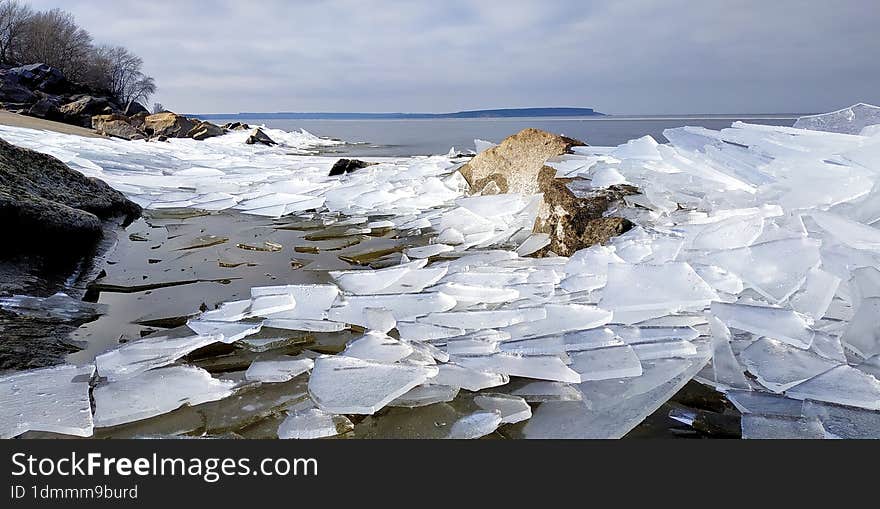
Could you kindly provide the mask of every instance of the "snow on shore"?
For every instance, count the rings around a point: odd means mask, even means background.
[[[7,141],[55,154],[76,168],[102,179],[148,206],[233,207],[267,215],[281,215],[311,208],[352,215],[395,214],[392,224],[402,231],[421,229],[437,233],[437,248],[412,251],[413,259],[393,268],[332,272],[333,284],[254,288],[250,299],[229,303],[191,320],[192,337],[157,338],[128,344],[97,358],[97,375],[108,378],[94,390],[96,427],[118,425],[174,409],[151,385],[167,378],[175,381],[174,401],[204,402],[227,397],[237,389],[192,366],[172,365],[183,356],[211,342],[235,342],[265,326],[305,331],[333,331],[356,325],[367,330],[339,355],[291,360],[311,367],[308,403],[287,409],[284,436],[328,436],[351,429],[345,415],[374,413],[388,405],[410,408],[465,398],[473,404],[440,434],[451,439],[489,435],[504,424],[525,421],[512,435],[527,438],[615,438],[625,435],[693,378],[721,390],[744,415],[742,429],[745,438],[880,438],[880,186],[880,118],[872,108],[856,108],[804,121],[824,131],[736,123],[720,131],[688,127],[666,131],[667,146],[645,136],[618,147],[583,147],[550,163],[576,192],[627,182],[642,189],[617,211],[638,226],[606,245],[582,250],[571,257],[521,258],[542,240],[529,234],[537,203],[534,197],[511,195],[468,197],[449,157],[392,159],[339,180],[326,177],[331,159],[286,154],[282,149],[252,149],[231,138],[169,145],[88,140],[0,127]],[[33,404],[40,386],[21,385],[21,375],[0,378],[0,403],[13,410],[0,417],[3,435],[28,429],[54,431],[67,416]],[[44,370],[66,399],[87,389],[65,369]],[[68,427],[89,435],[80,415]],[[674,418],[690,425],[695,416],[676,414]]]

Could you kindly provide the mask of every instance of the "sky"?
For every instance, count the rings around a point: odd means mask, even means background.
[[[144,59],[146,71],[155,78],[160,89],[154,99],[172,110],[193,113],[263,112],[440,112],[509,107],[591,107],[610,114],[734,113],[801,113],[831,111],[859,102],[880,103],[880,7],[877,0],[455,0],[433,1],[351,0],[31,0],[36,9],[60,7],[72,13],[98,42],[124,45]]]

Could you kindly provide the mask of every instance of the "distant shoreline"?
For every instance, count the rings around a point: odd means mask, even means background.
[[[418,121],[459,120],[496,121],[533,119],[563,121],[637,121],[702,120],[795,120],[810,113],[745,114],[645,115],[612,115],[604,114],[582,115],[545,115],[460,117],[450,116],[421,116],[417,114],[402,114],[398,117],[393,114],[359,114],[337,113],[331,114],[311,113],[293,114],[259,113],[199,114],[185,114],[207,120],[249,121],[260,120],[313,120],[336,121]]]
[[[552,108],[520,108],[464,111],[449,113],[369,113],[347,112],[248,112],[217,114],[197,114],[202,119],[237,119],[244,120],[263,119],[286,120],[388,120],[479,119],[506,118],[540,118],[563,117],[601,117],[606,116],[590,108]]]

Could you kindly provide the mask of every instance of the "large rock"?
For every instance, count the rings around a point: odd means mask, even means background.
[[[137,102],[133,102],[127,106],[122,113],[127,116],[131,117],[140,114],[144,114],[149,115],[149,112],[146,107]]]
[[[0,139],[0,222],[4,227],[5,240],[0,245],[0,250],[3,254],[38,251],[50,256],[65,256],[93,246],[102,236],[102,221],[117,218],[127,224],[141,214],[141,208],[100,180],[88,178],[51,156],[14,146]]]
[[[44,95],[28,109],[27,113],[29,116],[51,120],[62,120],[64,117],[60,110],[60,102],[58,96]]]
[[[276,145],[277,143],[264,133],[261,128],[256,128],[250,135],[246,140],[246,144],[250,145],[259,144],[270,146]]]
[[[41,63],[37,63],[10,69],[4,72],[16,82],[25,87],[33,91],[38,91],[50,94],[60,94],[68,91],[72,85],[64,76],[60,70]]]
[[[132,122],[132,119],[123,115],[115,114],[109,115],[101,115],[92,117],[92,126],[98,134],[130,140],[138,140],[147,138]]]
[[[222,127],[225,129],[232,131],[249,130],[250,126],[248,124],[240,122],[232,122],[224,124]]]
[[[372,163],[360,160],[352,159],[339,159],[331,169],[329,176],[339,176],[359,170],[367,167],[375,165],[379,163]]]
[[[164,136],[168,138],[185,138],[200,122],[171,112],[163,112],[156,114],[150,115],[145,118],[144,130],[149,136],[154,137]]]
[[[506,139],[500,144],[479,154],[463,166],[460,171],[469,184],[473,193],[482,192],[486,194],[509,193],[534,194],[538,193],[538,174],[548,159],[568,153],[573,146],[585,146],[584,142],[535,129],[526,129]]]
[[[226,131],[222,128],[216,125],[206,121],[199,121],[185,136],[196,140],[201,141],[206,139],[223,135]]]
[[[625,218],[606,216],[626,195],[637,194],[637,189],[631,186],[615,186],[582,194],[573,192],[570,187],[573,179],[556,178],[556,170],[545,165],[539,173],[537,181],[539,190],[545,197],[534,226],[534,232],[550,234],[551,243],[546,250],[562,256],[570,256],[580,249],[599,244],[605,244],[612,238],[628,231],[634,226]]]
[[[91,118],[96,115],[110,113],[115,109],[107,98],[87,95],[60,107],[60,111],[68,120],[68,122],[86,127],[91,126]]]

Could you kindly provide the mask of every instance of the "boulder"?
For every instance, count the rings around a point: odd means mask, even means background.
[[[259,144],[270,146],[276,145],[277,143],[264,133],[261,128],[256,128],[250,135],[246,140],[246,144],[250,145]]]
[[[64,117],[60,110],[60,101],[58,97],[44,94],[41,98],[28,109],[27,115],[48,120],[62,120]]]
[[[209,122],[203,121],[199,121],[185,136],[198,141],[201,141],[209,138],[223,135],[226,131],[222,128]]]
[[[375,165],[379,163],[372,163],[354,159],[339,159],[331,169],[329,176],[338,176],[356,171],[367,167]]]
[[[131,125],[140,130],[143,130],[145,126],[145,120],[148,115],[149,117],[149,112],[140,112],[142,113],[137,113],[128,117],[128,121]]]
[[[147,116],[144,120],[145,121],[144,130],[147,135],[154,137],[164,136],[168,138],[184,138],[198,125],[198,121],[193,120],[171,112],[164,112]]]
[[[140,114],[144,114],[149,115],[149,112],[146,107],[137,102],[133,102],[124,108],[123,114],[130,117],[136,115]]]
[[[242,130],[249,130],[250,126],[248,124],[240,122],[232,122],[230,123],[225,123],[222,127],[227,130],[233,130],[237,131]]]
[[[491,192],[533,194],[538,193],[538,175],[548,159],[568,153],[573,146],[586,146],[584,142],[535,129],[526,129],[508,138],[500,144],[480,153],[462,167],[460,171],[470,186],[472,193],[481,192],[486,195]]]
[[[91,126],[91,118],[96,115],[102,114],[111,113],[113,109],[109,100],[103,97],[97,97],[86,95],[72,102],[65,104],[60,107],[61,114],[68,119],[68,122],[86,127]]]
[[[131,123],[131,118],[117,114],[111,114],[109,115],[101,115],[92,117],[92,126],[98,134],[129,140],[138,140],[147,138],[142,131],[141,131]]]
[[[126,224],[141,215],[141,208],[100,180],[89,178],[67,166],[52,156],[14,146],[0,139],[0,223],[5,226],[6,239],[0,246],[2,254],[39,251],[49,256],[63,256],[92,247],[102,237],[102,220],[121,219]]]
[[[560,256],[570,256],[579,250],[597,244],[605,244],[612,238],[628,231],[634,226],[625,218],[607,216],[626,195],[638,194],[638,190],[631,186],[618,186],[577,194],[572,191],[570,185],[574,179],[556,178],[556,170],[544,165],[538,176],[538,189],[545,197],[534,226],[534,233],[546,233],[550,235],[551,243],[544,251],[548,250]]]
[[[42,63],[38,63],[18,67],[7,70],[6,74],[19,84],[33,91],[38,91],[50,94],[60,94],[69,91],[72,85],[64,76],[62,72],[58,69]]]

